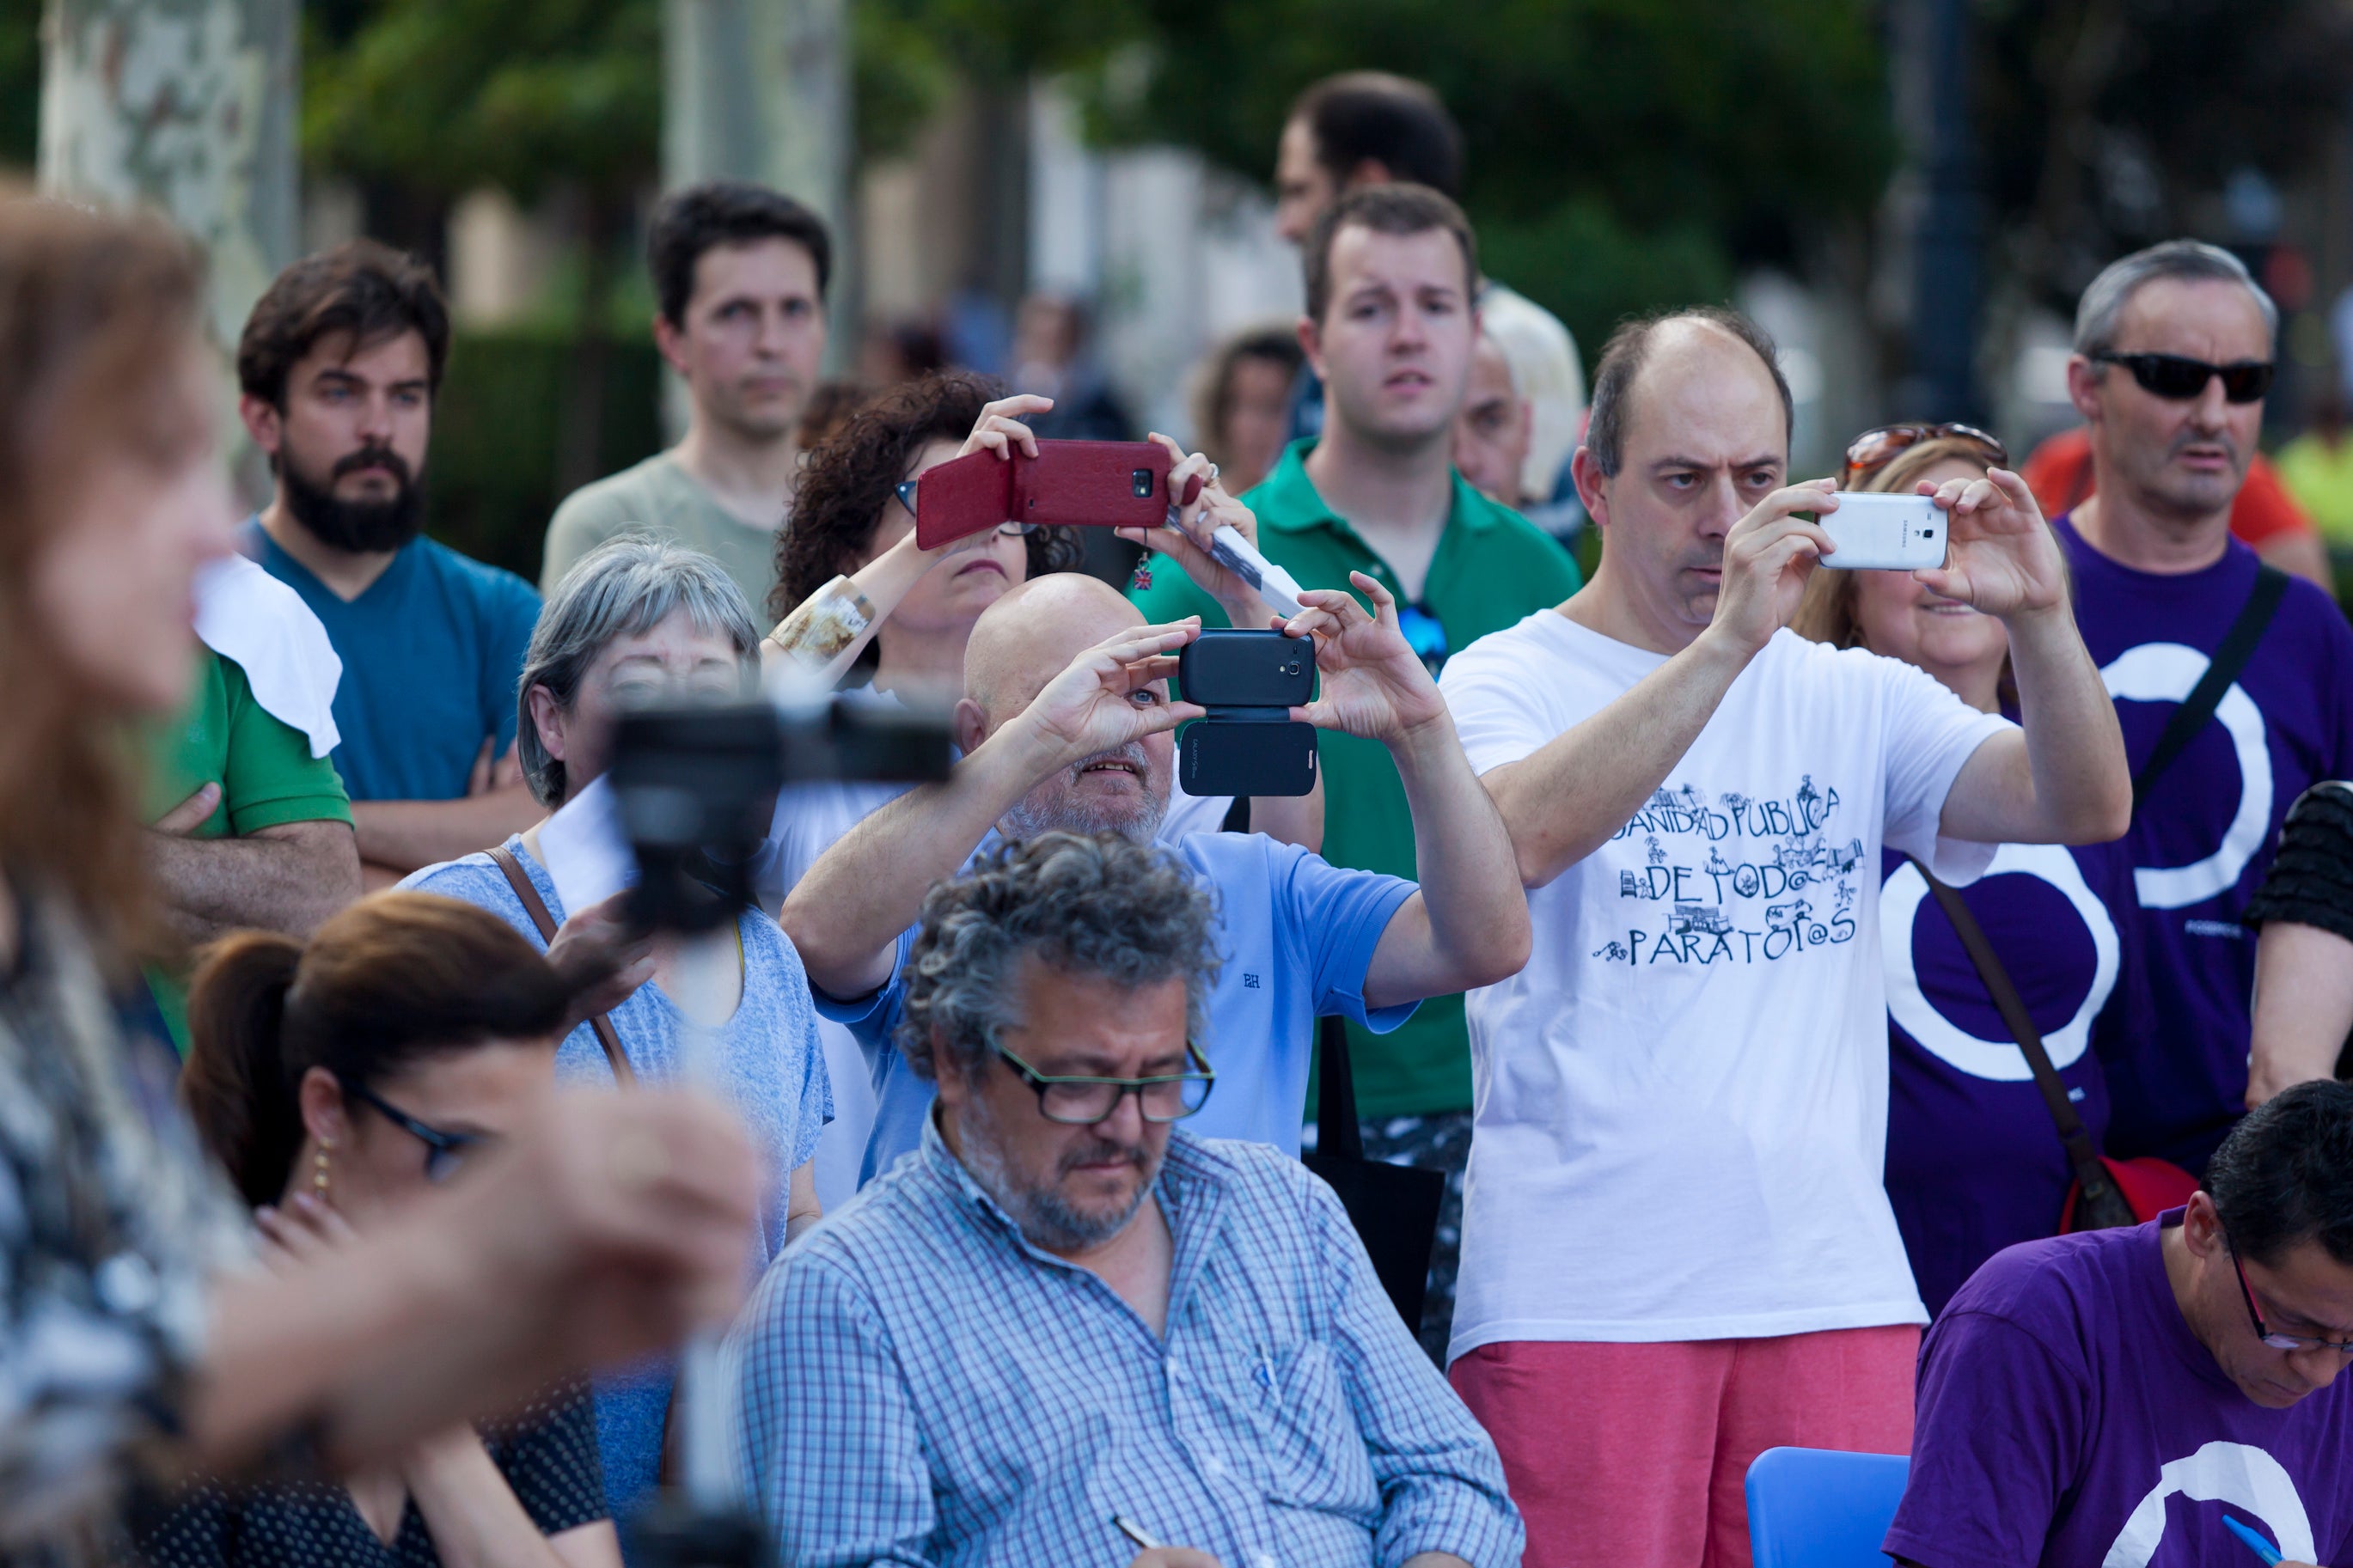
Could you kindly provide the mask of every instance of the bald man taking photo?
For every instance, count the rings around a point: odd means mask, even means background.
[[[1193,1131],[1297,1150],[1316,1016],[1341,1015],[1377,1031],[1397,1027],[1421,998],[1496,980],[1518,968],[1529,951],[1525,904],[1499,816],[1470,770],[1436,685],[1399,630],[1394,597],[1361,573],[1355,584],[1376,606],[1370,615],[1345,591],[1310,590],[1287,632],[1314,640],[1322,692],[1293,718],[1380,742],[1391,752],[1412,805],[1422,882],[1332,867],[1310,852],[1255,834],[1208,833],[1183,837],[1172,851],[1217,896],[1222,968],[1207,1001],[1208,1037],[1198,1043],[1221,1084]],[[1198,619],[1152,626],[1117,593],[1081,574],[1051,574],[1015,586],[980,617],[966,650],[966,691],[955,718],[962,758],[946,782],[916,789],[874,813],[819,858],[789,896],[779,918],[805,961],[821,1011],[849,1026],[874,1064],[880,1106],[864,1175],[871,1177],[918,1145],[934,1093],[890,1044],[904,1005],[906,963],[925,893],[992,844],[1060,830],[1153,843],[1173,787],[1173,730],[1204,710],[1167,694],[1178,651],[1199,633]],[[1212,487],[1206,506],[1248,514]]]

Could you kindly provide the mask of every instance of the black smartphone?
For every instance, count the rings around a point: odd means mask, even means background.
[[[1187,725],[1178,739],[1179,778],[1187,791],[1198,795],[1292,796],[1308,795],[1315,784],[1316,745],[1314,727],[1291,719],[1289,710],[1312,700],[1315,679],[1313,643],[1275,631],[1206,630],[1179,654],[1178,683],[1185,700],[1206,708],[1208,715]]]

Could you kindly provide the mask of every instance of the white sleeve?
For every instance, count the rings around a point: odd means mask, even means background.
[[[1998,846],[1944,837],[1938,830],[1945,803],[1960,771],[1976,750],[1989,739],[2017,727],[2008,719],[1972,709],[1933,677],[1913,666],[1892,658],[1868,656],[1881,683],[1884,719],[1882,738],[1886,788],[1883,833],[1887,847],[1919,858],[1942,879],[1957,886],[1975,880],[1989,867]]]
[[[1531,668],[1523,640],[1501,633],[1464,650],[1445,664],[1440,687],[1474,773],[1481,773],[1525,759],[1556,738],[1567,726],[1553,722],[1554,716],[1538,705],[1543,684]]]

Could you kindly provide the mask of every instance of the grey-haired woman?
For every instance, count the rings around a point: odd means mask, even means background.
[[[663,541],[625,535],[584,556],[559,583],[541,613],[519,683],[518,752],[530,787],[551,813],[573,800],[605,773],[617,715],[630,708],[681,698],[738,693],[755,672],[758,635],[741,591],[714,560]],[[761,1265],[819,1215],[810,1160],[833,1103],[807,980],[799,958],[775,921],[748,908],[738,921],[740,957],[721,1042],[726,1091],[759,1142],[768,1167],[768,1200],[754,1256]],[[671,1373],[662,1363],[596,1384],[599,1440],[614,1515],[625,1520],[658,1480]],[[630,1076],[653,1082],[678,1078],[683,1026],[668,952],[657,945],[649,979],[606,1016]],[[536,912],[492,854],[478,854],[418,871],[402,885],[482,905],[538,942],[545,939]],[[501,847],[554,925],[568,916],[541,843],[542,822]],[[614,1084],[621,1073],[589,1023],[566,1037],[556,1058],[559,1080]]]

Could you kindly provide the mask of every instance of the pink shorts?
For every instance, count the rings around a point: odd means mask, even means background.
[[[1452,1363],[1448,1378],[1499,1447],[1511,1492],[1526,1521],[1526,1568],[1750,1568],[1744,1476],[1757,1453],[1778,1445],[1907,1455],[1911,1447],[1918,1327],[1897,1325],[1757,1339],[1645,1343],[1519,1342],[1482,1345]]]

